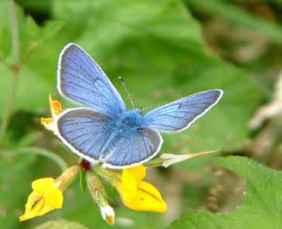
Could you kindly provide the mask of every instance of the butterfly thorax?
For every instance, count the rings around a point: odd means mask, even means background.
[[[122,113],[119,119],[115,122],[114,127],[114,128],[119,130],[121,132],[127,129],[128,130],[135,130],[139,128],[143,125],[144,121],[144,119],[139,110],[130,110],[132,111],[127,111]]]

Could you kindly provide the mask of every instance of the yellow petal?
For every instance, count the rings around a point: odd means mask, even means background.
[[[140,181],[144,179],[146,175],[146,168],[144,166],[140,165],[141,166],[131,167],[133,168],[124,169],[122,175],[122,179],[126,179],[125,180],[129,177],[134,177],[135,180],[139,182]]]
[[[145,167],[141,165],[142,166],[132,167],[134,168],[125,169],[122,171],[121,182],[120,181],[117,185],[117,188],[124,202],[131,202],[135,200],[136,198],[137,192],[137,188],[140,181],[145,177],[146,173],[146,169]]]
[[[49,102],[51,114],[51,117],[44,117],[40,119],[41,124],[47,129],[52,131],[54,132],[56,128],[55,126],[54,120],[63,110],[61,103],[57,100],[53,100],[50,94],[49,97]]]
[[[154,186],[147,182],[141,182],[139,185],[135,200],[130,202],[130,201],[124,202],[126,201],[122,202],[129,208],[136,211],[140,211],[153,212],[163,213],[167,210],[167,206],[160,193]]]
[[[63,111],[62,104],[57,100],[53,100],[50,94],[49,97],[49,101],[51,113],[53,117],[58,115]]]
[[[137,199],[138,203],[135,205],[138,206],[136,210],[142,211],[146,211],[163,213],[167,210],[167,206],[160,193],[156,187],[155,187],[151,184],[147,182],[143,182],[139,184]]]
[[[43,202],[37,195],[37,199],[34,194],[35,193],[31,193],[28,198],[27,202],[25,206],[25,210],[24,214],[19,217],[20,222],[21,221],[24,221],[32,218],[38,216],[38,208],[42,208],[42,204]],[[36,203],[37,203],[35,207],[34,204]]]
[[[60,189],[56,189],[49,191],[45,197],[46,205],[47,205],[52,208],[55,209],[57,209],[62,208],[63,204],[63,194]]]
[[[50,123],[51,125],[53,121],[52,118],[44,118],[44,117],[40,119],[41,124],[46,127],[50,125]]]
[[[27,202],[25,206],[25,211],[23,215],[19,217],[20,221],[22,221],[46,214],[51,211],[60,208],[62,208],[63,202],[63,194],[61,190],[57,187],[54,179],[52,178],[43,178],[37,180],[32,183],[33,192],[28,196]]]
[[[38,179],[32,182],[32,189],[38,192],[38,193],[42,193],[46,192],[46,189],[55,188],[55,179],[53,178],[42,178]]]
[[[125,206],[133,210],[139,211],[143,211],[156,212],[162,213],[166,211],[167,207],[166,203],[163,199],[159,191],[154,186],[147,182],[142,181],[146,174],[146,167],[142,166],[132,168],[123,170],[120,182],[116,185],[118,191]]]
[[[121,182],[118,183],[117,188],[119,192],[121,195],[122,199],[126,202],[134,201],[136,197],[138,183],[134,176],[133,176],[129,173],[123,173],[122,175]]]

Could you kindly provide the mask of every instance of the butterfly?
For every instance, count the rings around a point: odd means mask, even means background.
[[[59,57],[57,75],[57,87],[60,94],[67,99],[79,104],[81,107],[67,109],[59,115],[56,121],[56,134],[65,145],[71,149],[74,153],[92,163],[102,163],[104,167],[115,169],[120,169],[133,166],[144,163],[150,160],[158,154],[161,148],[163,141],[162,137],[160,133],[174,133],[182,131],[188,128],[216,104],[223,95],[223,91],[219,89],[208,90],[185,97],[152,110],[145,114],[137,109],[128,110],[123,100],[118,92],[101,68],[89,54],[76,44],[70,43],[64,47]]]

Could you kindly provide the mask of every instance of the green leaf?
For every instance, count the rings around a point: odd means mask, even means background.
[[[48,106],[48,94],[51,90],[52,85],[46,81],[34,74],[34,73],[24,66],[18,78],[14,108],[17,110],[35,111],[39,111],[43,108]],[[2,76],[0,82],[0,108],[1,116],[3,113],[3,109],[7,108],[9,98],[7,94],[7,90],[9,91],[13,85],[12,81],[12,77],[14,77],[9,69],[5,66],[0,64],[0,73]]]
[[[20,62],[19,67],[20,69],[17,75],[13,74],[13,70],[12,65],[15,64],[11,56],[13,51],[11,45],[11,25],[9,20],[9,5],[6,0],[0,2],[0,15],[2,20],[0,26],[0,76],[1,74],[0,83],[0,118],[5,113],[4,110],[10,107],[6,104],[11,104],[14,111],[20,110],[33,111],[39,111],[48,106],[48,94],[52,92],[55,88],[56,64],[59,50],[62,46],[59,35],[60,31],[63,26],[63,22],[51,21],[46,23],[44,27],[40,27],[34,22],[32,18],[24,16],[21,9],[17,8],[16,14],[18,23],[17,29],[19,34],[19,39],[18,43],[20,48],[19,55]],[[16,95],[14,100],[10,90],[14,90],[15,95]]]
[[[272,23],[259,17],[253,16],[249,14],[234,4],[230,3],[230,1],[223,0],[211,0],[206,2],[194,0],[186,0],[185,2],[190,6],[198,10],[206,12],[208,14],[219,17],[219,16],[223,18],[227,21],[229,21],[238,26],[242,26],[247,28],[263,36],[276,43],[281,44],[282,40],[282,27],[277,23]]]
[[[246,180],[246,189],[243,203],[235,210],[229,213],[221,213],[215,214],[208,212],[192,212],[181,218],[172,224],[170,228],[183,228],[198,229],[207,228],[211,229],[216,228],[227,228],[232,229],[251,228],[249,229],[279,228],[282,222],[281,216],[282,212],[282,200],[281,196],[282,184],[282,173],[265,167],[249,159],[237,157],[230,157],[226,158],[222,158],[215,160],[216,164],[221,166],[234,172]]]
[[[30,173],[31,166],[34,164],[34,157],[30,155],[17,155],[12,151],[8,152],[4,151],[0,151],[0,166],[1,170],[0,179],[0,185],[1,189],[0,196],[0,228],[17,228],[20,224],[18,220],[19,214],[23,213],[25,201],[25,199],[31,189],[30,184],[32,177],[32,173]]]

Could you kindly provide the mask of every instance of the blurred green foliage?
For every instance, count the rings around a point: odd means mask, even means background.
[[[237,157],[231,157],[227,159],[219,159],[215,161],[216,164],[231,170],[242,177],[246,179],[246,190],[244,194],[244,201],[241,206],[229,214],[221,213],[223,214],[214,214],[207,212],[196,213],[192,212],[184,218],[178,220],[169,227],[171,228],[189,228],[196,229],[207,228],[212,229],[221,227],[233,229],[239,229],[247,227],[250,228],[279,228],[281,225],[281,191],[281,181],[282,173],[280,172],[274,171],[257,164],[253,161]]]
[[[60,225],[60,221],[53,224],[49,220],[63,219],[77,222],[89,228],[108,228],[87,192],[80,192],[79,181],[67,192],[64,208],[41,218],[20,224],[17,218],[22,211],[31,181],[36,178],[47,176],[57,176],[61,173],[56,164],[56,158],[46,159],[42,150],[53,152],[65,159],[69,164],[78,160],[39,125],[39,117],[48,115],[48,93],[59,98],[56,89],[56,65],[60,51],[69,42],[76,42],[91,54],[101,65],[126,100],[125,94],[117,78],[122,75],[136,103],[147,111],[152,108],[198,91],[221,87],[226,92],[221,102],[189,130],[175,136],[165,136],[165,143],[162,152],[174,153],[195,152],[204,150],[237,151],[254,138],[248,127],[248,122],[261,103],[270,99],[275,78],[268,74],[281,66],[282,55],[276,54],[281,51],[282,31],[281,19],[282,5],[280,1],[272,1],[268,4],[258,1],[253,1],[255,6],[266,7],[255,16],[247,3],[243,1],[225,1],[167,0],[153,1],[107,0],[55,1],[17,0],[16,8],[17,26],[11,20],[10,0],[1,0],[0,5],[0,114],[2,130],[0,142],[0,191],[0,228],[48,228],[48,225]],[[172,169],[167,172],[160,171],[158,175],[160,184],[173,184],[173,173],[198,174],[203,178],[196,184],[189,180],[187,188],[192,191],[180,191],[180,199],[188,206],[181,206],[180,213],[172,203],[169,212],[177,211],[177,215],[163,217],[157,214],[132,212],[124,208],[113,198],[112,202],[117,207],[117,216],[121,218],[116,228],[124,228],[128,225],[135,228],[161,228],[182,215],[187,215],[171,225],[172,228],[213,228],[215,224],[223,228],[242,228],[248,220],[250,228],[273,228],[280,223],[278,214],[282,210],[279,204],[280,174],[264,168],[248,160],[236,158],[215,160],[215,164],[229,169],[245,178],[247,183],[247,195],[240,209],[224,217],[208,213],[189,213],[203,208],[209,188],[213,183],[213,176],[205,168],[211,165],[211,160],[192,161]],[[237,47],[243,48],[248,44],[256,44],[258,39],[263,40],[263,49],[250,60],[236,55]],[[19,31],[19,59],[15,58],[12,41],[12,28]],[[234,35],[241,32],[238,27],[247,33],[247,39],[242,42],[241,37],[234,49]],[[223,42],[212,37],[223,30]],[[220,26],[215,29],[210,25],[214,22]],[[272,53],[275,58],[268,58]],[[269,11],[274,15],[270,18]]]

